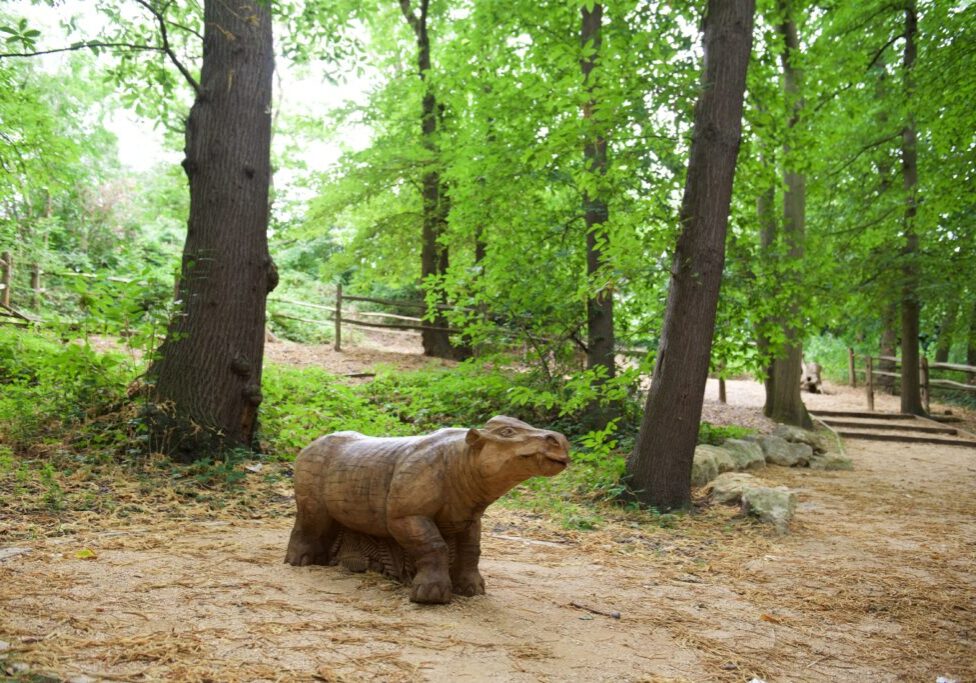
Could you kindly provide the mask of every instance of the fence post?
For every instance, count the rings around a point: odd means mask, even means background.
[[[31,308],[35,310],[39,309],[41,286],[41,269],[39,263],[34,263],[31,272]]]
[[[2,279],[3,289],[0,295],[0,300],[4,306],[10,308],[10,291],[12,276],[12,259],[9,251],[2,252]]]
[[[866,390],[868,410],[874,412],[874,400],[873,377],[873,360],[871,356],[866,356]]]
[[[930,403],[929,366],[926,356],[922,356],[920,359],[920,382],[923,395],[923,402],[926,413],[930,412]]]
[[[855,356],[854,351],[852,347],[848,347],[848,351],[849,357],[848,359],[849,363],[848,370],[849,368],[849,383],[852,388],[856,388],[857,384],[856,382],[855,361]]]
[[[718,399],[721,404],[727,404],[726,383],[724,377],[719,377],[718,382]]]
[[[337,353],[341,351],[341,333],[342,301],[342,285],[341,282],[337,284],[336,293],[336,300],[334,318],[335,329],[334,336],[334,349]]]

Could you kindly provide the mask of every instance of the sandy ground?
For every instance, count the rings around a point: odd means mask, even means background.
[[[976,679],[976,449],[851,441],[844,445],[857,470],[829,473],[769,466],[760,477],[798,490],[800,505],[789,536],[779,536],[728,508],[707,506],[665,528],[651,514],[611,513],[596,531],[566,531],[545,517],[495,506],[486,513],[482,567],[489,593],[436,608],[411,605],[406,589],[373,574],[355,575],[338,568],[296,568],[281,564],[291,522],[287,483],[279,483],[281,504],[249,516],[162,514],[149,509],[118,527],[98,522],[39,520],[28,535],[19,524],[0,518],[0,546],[18,546],[31,551],[0,561],[0,641],[8,668],[16,662],[37,672],[125,681],[749,681],[935,681],[940,674],[962,682]],[[761,425],[762,386],[752,382],[730,382],[726,409],[709,397],[705,410],[718,422],[735,422],[739,415]],[[806,397],[813,408],[864,408],[862,393],[829,385],[827,395]],[[316,365],[330,351],[293,347],[269,345],[269,357],[286,363],[291,352]],[[347,372],[364,371],[371,352],[362,349],[362,360],[340,366]],[[390,352],[396,364],[412,368],[415,355]],[[332,364],[357,358],[352,350]]]

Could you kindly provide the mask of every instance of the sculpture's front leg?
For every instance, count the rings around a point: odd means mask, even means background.
[[[478,568],[480,553],[481,522],[479,517],[466,530],[457,536],[457,553],[455,565],[452,571],[453,592],[460,595],[471,596],[485,594],[485,584]]]
[[[432,519],[418,515],[398,518],[389,520],[388,527],[391,534],[413,560],[417,571],[412,584],[410,601],[420,603],[449,603],[452,593],[452,585],[449,569],[449,557],[447,545]]]

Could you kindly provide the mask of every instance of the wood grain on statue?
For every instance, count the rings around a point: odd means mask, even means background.
[[[484,593],[484,583],[477,566],[480,555],[480,520],[485,508],[517,484],[534,476],[554,476],[569,464],[569,442],[562,433],[535,428],[511,417],[497,416],[480,429],[444,429],[419,437],[375,438],[352,432],[339,432],[318,438],[297,456],[294,475],[297,515],[285,559],[291,565],[340,564],[353,571],[376,570],[405,582],[412,582],[411,601],[447,603],[453,594],[472,595]]]

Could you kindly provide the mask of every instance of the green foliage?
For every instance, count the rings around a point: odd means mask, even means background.
[[[260,439],[267,445],[265,450],[279,458],[293,459],[300,449],[319,436],[333,431],[352,430],[372,435],[403,435],[415,433],[410,427],[363,396],[360,389],[343,384],[335,377],[318,368],[299,368],[271,365],[265,369],[263,386],[264,400],[261,413]]]
[[[100,354],[85,343],[59,342],[51,338],[16,329],[0,327],[0,439],[17,449],[25,448],[47,437],[56,438],[69,428],[105,411],[119,401],[131,376],[125,371],[123,358],[116,354]]]
[[[740,439],[755,433],[753,429],[733,425],[721,426],[713,425],[707,422],[701,422],[699,429],[698,443],[720,446],[727,439]]]

